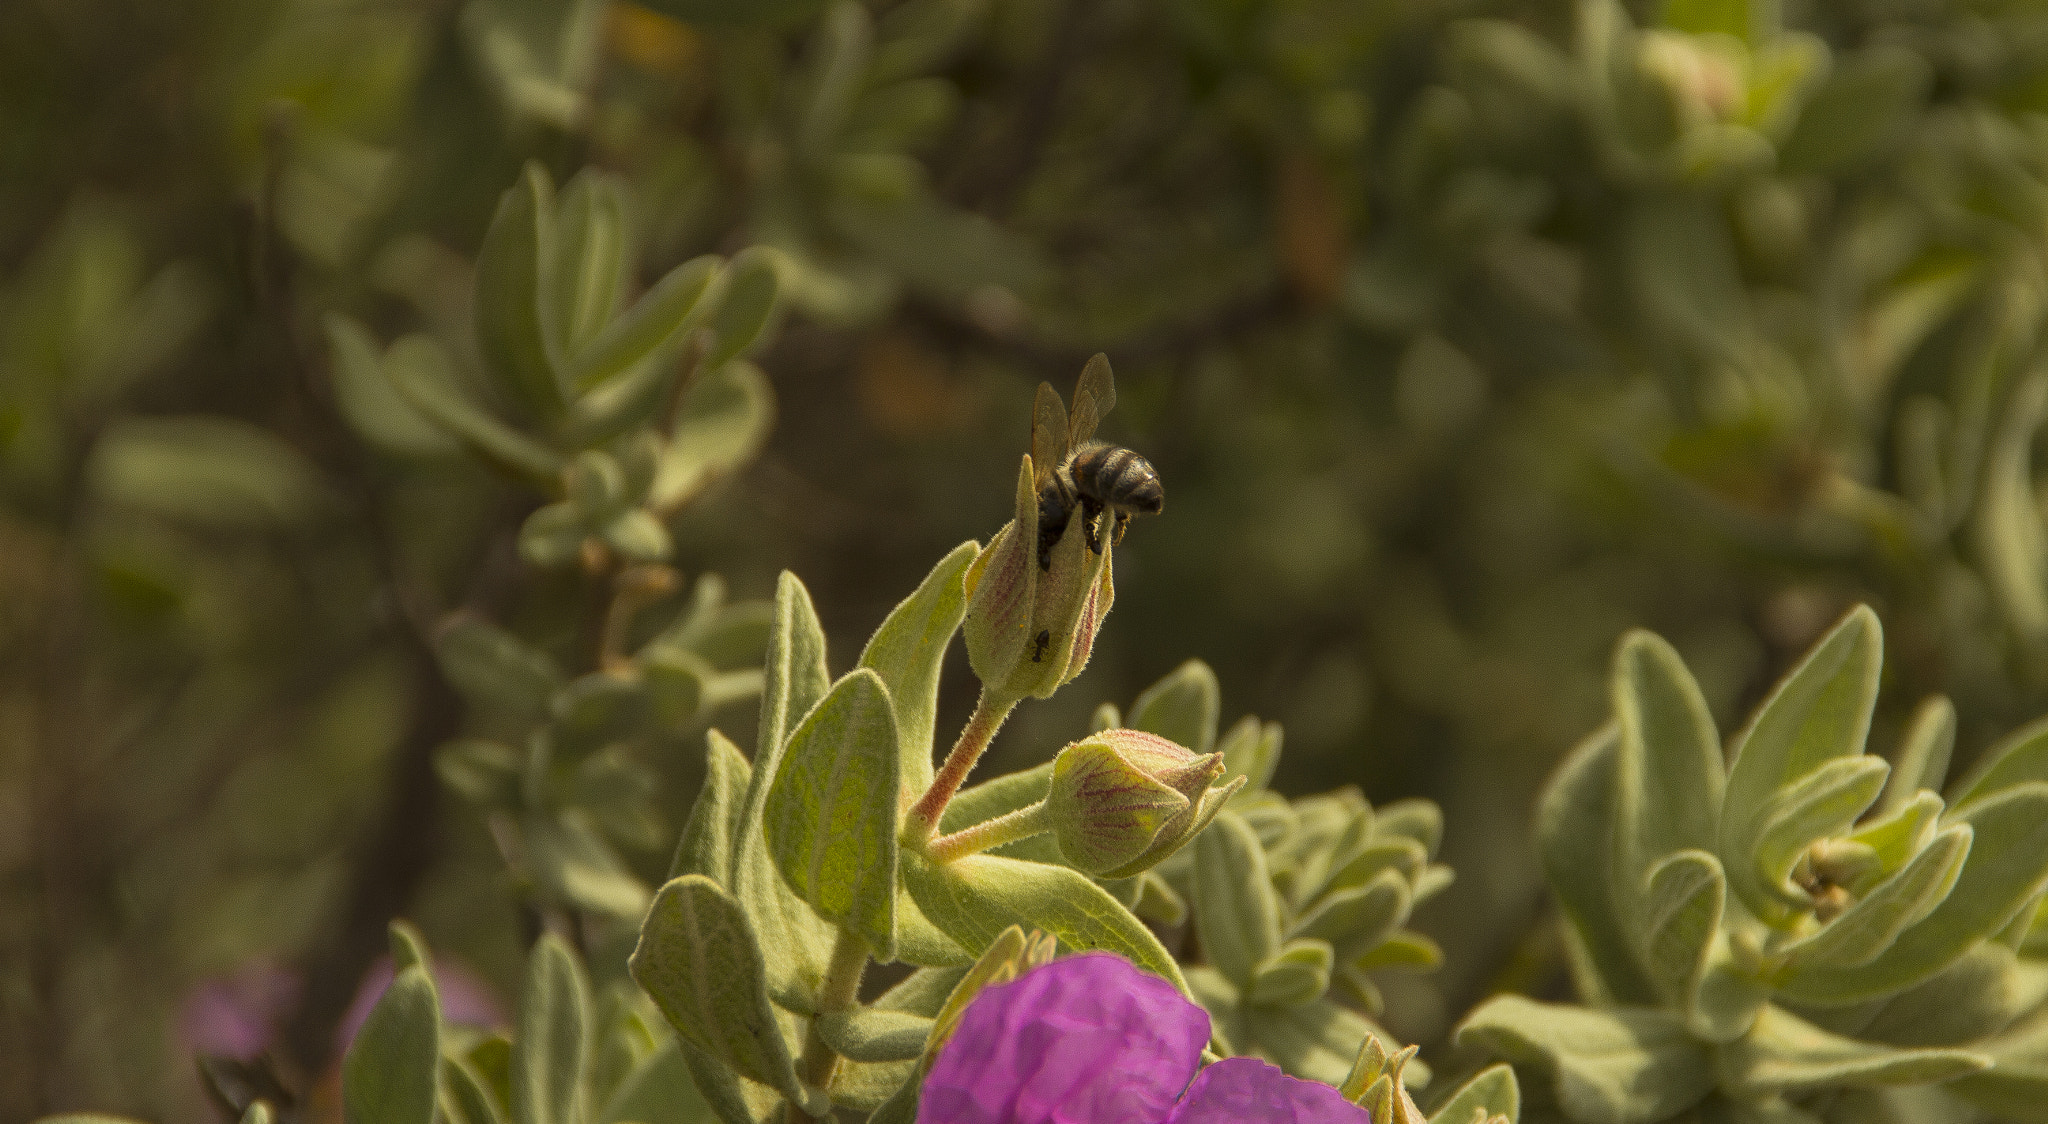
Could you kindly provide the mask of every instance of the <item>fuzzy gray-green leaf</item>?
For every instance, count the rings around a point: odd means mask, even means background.
[[[1384,871],[1364,885],[1348,888],[1328,894],[1286,932],[1287,938],[1306,937],[1329,941],[1338,951],[1340,959],[1349,960],[1381,942],[1407,919],[1410,905],[1408,882],[1397,871]]]
[[[1967,805],[1987,798],[2011,786],[2030,781],[2048,781],[2048,720],[2040,720],[2014,731],[1984,753],[1981,761],[1964,780],[1958,782],[1949,807],[1958,815]]]
[[[714,335],[713,348],[704,365],[714,369],[735,358],[753,345],[765,330],[777,304],[778,280],[772,251],[751,246],[734,257],[728,269],[726,291],[710,327]]]
[[[1213,670],[1201,660],[1188,660],[1142,693],[1125,719],[1129,727],[1155,734],[1188,748],[1199,755],[1208,753],[1215,742],[1220,704],[1220,687]]]
[[[653,999],[685,1042],[747,1077],[794,1095],[797,1089],[794,1065],[771,1006],[763,957],[753,927],[738,901],[707,877],[692,874],[671,881],[656,894],[629,965],[634,977]]]
[[[1249,988],[1259,965],[1279,949],[1281,908],[1268,871],[1264,851],[1252,829],[1236,813],[1224,812],[1196,839],[1192,902],[1195,921],[1208,961],[1240,988]]]
[[[691,873],[703,874],[724,886],[730,878],[737,831],[752,770],[741,751],[716,728],[707,732],[706,773],[669,870],[670,879]]]
[[[1992,1064],[1988,1056],[1958,1050],[1904,1049],[1849,1039],[1827,1032],[1775,1006],[1766,1007],[1750,1034],[1719,1052],[1718,1063],[1723,1087],[1747,1097],[1798,1089],[1856,1085],[1916,1085],[1942,1082],[1983,1070]]]
[[[901,1061],[920,1057],[934,1022],[932,1018],[904,1012],[858,1007],[821,1016],[815,1022],[820,1038],[842,1056],[862,1062]]]
[[[1588,1124],[1645,1124],[1664,1120],[1698,1102],[1716,1083],[1710,1058],[1673,1015],[1659,1010],[1627,1007],[1603,1011],[1571,1006],[1540,1004],[1514,995],[1491,999],[1468,1017],[1455,1033],[1457,1043],[1478,1045],[1515,1063],[1542,1070],[1554,1080],[1556,1099],[1571,1119]]]
[[[1923,919],[1949,897],[1971,851],[1972,830],[1960,824],[1941,831],[1898,872],[1874,888],[1812,936],[1784,950],[1793,972],[1806,965],[1852,968],[1868,963],[1891,945],[1901,932]]]
[[[1881,630],[1874,613],[1860,605],[1831,630],[1793,671],[1782,680],[1736,740],[1719,826],[1717,851],[1734,890],[1750,908],[1768,916],[1782,916],[1787,908],[1763,884],[1753,857],[1767,817],[1779,810],[1772,800],[1782,787],[1806,777],[1829,761],[1862,752],[1877,691],[1882,652]]]
[[[551,289],[555,202],[552,184],[539,162],[529,162],[518,181],[503,194],[476,261],[476,328],[478,343],[500,387],[533,419],[549,423],[561,416],[565,404],[555,374],[542,314],[542,296]]]
[[[611,322],[576,356],[572,383],[581,392],[599,386],[646,361],[660,361],[662,351],[675,345],[719,297],[721,260],[708,254],[675,267],[620,316]]]
[[[840,680],[808,714],[789,739],[766,805],[764,826],[770,851],[785,879],[822,917],[858,933],[877,957],[887,962],[895,957],[895,912],[901,772],[896,719],[888,690],[875,672],[861,667]]]
[[[1681,849],[1712,850],[1720,811],[1724,773],[1718,736],[1701,692],[1675,650],[1653,634],[1636,630],[1625,637],[1617,649],[1611,690],[1621,740],[1616,765],[1617,876],[1626,901],[1643,885],[1640,879],[1651,864]]]
[[[1576,942],[1575,975],[1588,998],[1603,1003],[1655,1003],[1657,992],[1639,966],[1631,942],[1620,926],[1612,898],[1609,856],[1612,832],[1601,825],[1612,825],[1619,734],[1611,725],[1583,742],[1563,762],[1544,789],[1537,811],[1537,839],[1544,873],[1570,924],[1570,938]]]
[[[358,1032],[342,1063],[342,1100],[346,1124],[433,1124],[436,1105],[436,1081],[440,1057],[438,997],[426,968],[414,964],[398,972]]]
[[[1748,819],[1758,832],[1747,844],[1752,858],[1738,871],[1730,871],[1730,881],[1748,906],[1763,920],[1784,923],[1809,901],[1807,895],[1789,884],[1790,878],[1802,854],[1813,841],[1841,834],[1879,797],[1889,768],[1881,758],[1860,755],[1831,760],[1773,794],[1759,814]]]
[[[1504,1115],[1511,1122],[1518,1121],[1520,1108],[1519,1086],[1512,1067],[1500,1063],[1483,1070],[1464,1084],[1429,1117],[1429,1124],[1471,1124],[1481,1109],[1487,1118]]]
[[[515,1124],[581,1124],[583,1087],[592,1051],[591,1008],[588,984],[572,952],[554,934],[545,934],[531,952],[518,1020],[518,1033],[512,1061],[512,1108]]]
[[[1880,813],[1889,814],[1896,812],[1922,790],[1941,791],[1945,782],[1956,733],[1956,713],[1953,704],[1945,696],[1932,696],[1922,702],[1908,722],[1887,788],[1879,806]]]
[[[1877,957],[1855,968],[1812,967],[1784,980],[1781,991],[1795,1001],[1824,1006],[1841,1005],[1881,997],[1928,979],[1955,962],[1974,945],[2000,931],[2019,910],[2048,887],[2048,782],[2034,781],[2018,785],[1950,817],[1951,822],[1968,823],[1974,834],[1969,857],[1949,894],[1932,914],[1907,929]]]
[[[970,541],[955,548],[934,567],[917,589],[891,612],[867,643],[859,665],[874,670],[888,688],[895,711],[902,761],[902,782],[908,799],[913,800],[930,785],[933,775],[933,730],[935,725],[939,676],[946,654],[965,613],[964,574],[979,553],[979,545]]]
[[[970,952],[978,955],[1010,925],[1049,931],[1071,949],[1100,949],[1116,952],[1186,992],[1186,983],[1177,964],[1146,926],[1093,881],[1071,868],[983,854],[969,856],[939,867],[908,851],[903,854],[904,880],[928,920]]]
[[[1647,871],[1642,899],[1644,960],[1649,973],[1675,1005],[1688,1012],[1694,1006],[1713,940],[1721,923],[1727,888],[1721,867],[1711,854],[1695,848],[1670,854]]]

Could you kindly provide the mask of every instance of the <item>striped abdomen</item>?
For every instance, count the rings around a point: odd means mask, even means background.
[[[1073,454],[1067,465],[1075,490],[1079,495],[1120,513],[1157,514],[1163,507],[1163,484],[1156,470],[1144,457],[1129,449],[1098,442],[1085,445]]]

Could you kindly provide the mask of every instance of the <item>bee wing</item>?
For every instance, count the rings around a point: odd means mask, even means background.
[[[1031,442],[1035,486],[1042,488],[1051,474],[1065,459],[1068,449],[1067,410],[1058,393],[1047,383],[1042,382],[1038,389],[1034,405]]]
[[[1116,398],[1110,365],[1105,355],[1098,352],[1086,365],[1079,379],[1073,408],[1069,417],[1068,440],[1070,448],[1077,448],[1091,438],[1101,418],[1113,408]]]

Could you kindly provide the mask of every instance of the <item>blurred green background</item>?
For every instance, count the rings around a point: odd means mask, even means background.
[[[1793,657],[1855,601],[1873,603],[1889,632],[1878,747],[1922,696],[1947,692],[1962,713],[1961,759],[2048,706],[2048,533],[2035,454],[2048,408],[2048,11],[2023,0],[650,0],[15,0],[0,13],[0,1120],[86,1106],[173,1121],[214,1119],[191,1058],[206,995],[258,1010],[279,1071],[309,1089],[329,1067],[332,1031],[393,914],[416,917],[434,945],[506,997],[536,914],[489,824],[436,778],[435,749],[480,721],[431,653],[449,612],[491,618],[572,668],[605,604],[580,577],[522,564],[515,536],[541,498],[415,426],[380,424],[338,377],[328,315],[471,352],[471,268],[499,197],[533,158],[561,181],[594,167],[624,187],[637,289],[693,255],[769,247],[783,291],[778,323],[752,353],[778,403],[764,448],[672,520],[676,569],[758,599],[787,567],[809,584],[843,670],[868,632],[946,550],[1004,520],[1039,380],[1067,392],[1088,354],[1109,353],[1120,397],[1102,432],[1157,464],[1169,501],[1118,550],[1118,599],[1085,677],[1012,721],[985,769],[1033,763],[1190,656],[1215,666],[1229,722],[1248,711],[1286,725],[1281,792],[1360,785],[1374,802],[1421,795],[1443,804],[1456,885],[1420,919],[1448,950],[1444,969],[1389,988],[1389,1027],[1426,1045],[1493,988],[1564,994],[1526,828],[1536,787],[1606,710],[1604,665],[1615,637],[1640,624],[1676,643],[1728,729]],[[632,752],[658,782],[625,864],[657,880],[693,791],[706,723],[750,744],[745,701],[639,737]],[[940,724],[965,719],[973,683],[957,651]]]

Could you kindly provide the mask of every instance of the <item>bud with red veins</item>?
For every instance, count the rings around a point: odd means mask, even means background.
[[[1171,855],[1208,824],[1227,799],[1246,783],[1242,777],[1221,788],[1209,787],[1226,769],[1221,753],[1199,755],[1167,739],[1137,730],[1112,728],[1067,746],[1055,759],[1046,809],[1058,844],[1067,860],[1080,870],[1112,879],[1135,876]]]
[[[1046,698],[1081,672],[1090,657],[1094,638],[1114,599],[1108,536],[1100,536],[1104,550],[1099,554],[1087,549],[1085,520],[1074,517],[1050,552],[1050,567],[1041,570],[1037,562],[1038,500],[1031,457],[1024,456],[1017,485],[1015,516],[978,557],[965,576],[968,605],[964,629],[971,665],[987,691],[998,699]]]

